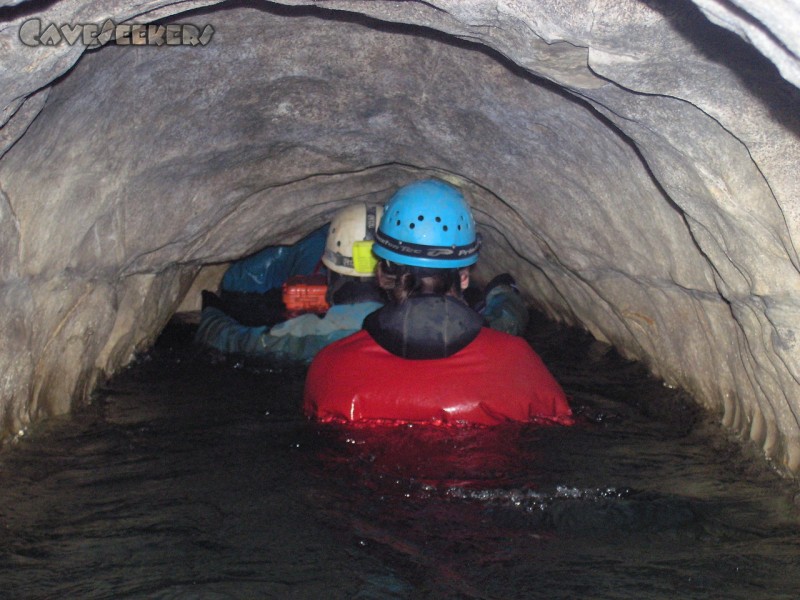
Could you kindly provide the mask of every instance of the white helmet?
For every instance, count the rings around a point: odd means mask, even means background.
[[[322,259],[323,264],[330,270],[340,274],[357,277],[368,277],[373,276],[377,259],[372,252],[372,246],[376,229],[384,211],[381,206],[358,203],[346,207],[337,212],[331,222]]]

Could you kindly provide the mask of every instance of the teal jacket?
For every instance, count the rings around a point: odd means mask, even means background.
[[[322,348],[361,329],[364,318],[382,306],[379,302],[364,302],[353,304],[335,305],[321,318],[313,314],[304,314],[271,327],[266,326],[252,327],[243,325],[217,308],[207,307],[202,312],[200,325],[196,334],[196,341],[226,354],[246,354],[272,358],[279,361],[300,362],[309,363]],[[522,298],[510,286],[502,285],[493,288],[485,299],[485,306],[480,313],[490,328],[515,335],[522,335],[528,323],[528,310]]]
[[[201,320],[196,336],[196,342],[230,354],[246,354],[272,358],[279,361],[308,362],[325,346],[360,330],[365,317],[382,306],[379,302],[362,302],[354,304],[335,305],[321,318],[313,314],[302,315],[273,326],[246,326],[217,308],[207,307],[202,311]],[[324,249],[328,228],[327,224],[293,245],[268,247],[231,265],[223,278],[221,289],[234,292],[260,294],[278,287],[290,277],[299,274],[309,274],[317,269]],[[522,299],[511,285],[496,285],[490,289],[479,312],[490,328],[520,336],[528,325],[528,311]]]
[[[517,336],[522,336],[527,327],[529,320],[528,308],[520,295],[509,285],[499,285],[491,289],[485,299],[485,305],[479,312],[483,317],[485,322],[490,328]]]
[[[281,361],[309,363],[323,347],[360,330],[365,317],[383,305],[377,302],[361,302],[363,303],[335,305],[321,318],[314,314],[304,314],[273,326],[248,327],[243,325],[217,308],[207,307],[202,311],[201,320],[196,336],[197,342],[228,354],[243,354],[265,356]]]

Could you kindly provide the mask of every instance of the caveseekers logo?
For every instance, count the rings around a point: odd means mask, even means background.
[[[118,45],[155,46],[205,46],[210,42],[215,31],[210,24],[201,28],[188,24],[169,24],[165,25],[147,24],[116,24],[108,18],[101,26],[95,23],[58,25],[51,23],[45,26],[40,19],[31,19],[24,22],[19,28],[19,40],[27,46],[57,46],[63,43],[71,46],[79,43],[90,48],[102,46],[112,41]]]

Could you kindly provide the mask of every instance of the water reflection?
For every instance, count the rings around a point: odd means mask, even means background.
[[[348,427],[308,423],[299,413],[303,372],[211,360],[193,354],[185,329],[173,328],[154,351],[100,393],[94,405],[68,419],[52,420],[0,457],[0,580],[8,598],[629,598],[795,598],[800,578],[796,566],[800,542],[793,488],[760,464],[747,460],[687,398],[647,377],[640,366],[623,360],[579,332],[537,322],[533,342],[568,391],[580,420],[574,427],[511,425],[494,428]]]

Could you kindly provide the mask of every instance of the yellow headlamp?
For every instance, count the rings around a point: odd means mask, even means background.
[[[377,258],[372,251],[373,243],[372,239],[371,240],[355,241],[353,244],[353,267],[356,272],[363,275],[373,275],[377,262]]]

